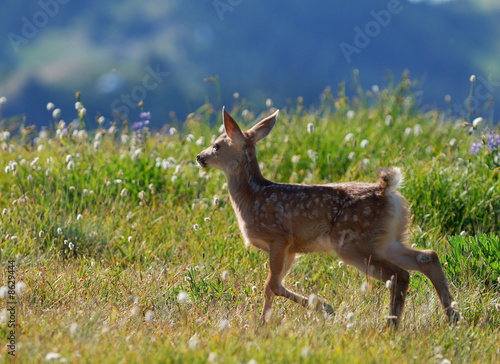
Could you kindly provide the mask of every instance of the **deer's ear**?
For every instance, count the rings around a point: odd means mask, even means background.
[[[254,126],[246,132],[248,136],[250,136],[256,144],[258,142],[268,135],[274,126],[276,122],[278,114],[279,114],[279,110],[274,112],[274,113],[260,121]]]
[[[245,139],[241,130],[234,119],[226,112],[225,107],[223,107],[223,121],[226,132],[226,133],[231,140],[234,141],[240,140]]]

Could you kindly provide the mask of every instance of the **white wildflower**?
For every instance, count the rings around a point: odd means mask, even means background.
[[[412,129],[410,127],[406,127],[408,128],[405,128],[404,134],[408,136],[409,135],[412,133]]]
[[[6,97],[2,96],[1,98],[0,96],[0,107],[4,105],[7,101]]]
[[[380,90],[378,85],[374,84],[371,88],[373,93],[376,94],[378,94]]]
[[[100,116],[97,121],[99,122],[97,123],[101,126],[105,121],[105,117],[104,116]]]
[[[229,275],[230,275],[229,271],[225,270],[221,272],[221,279],[224,281],[228,281],[229,279]]]
[[[177,297],[178,302],[182,304],[190,302],[190,298],[188,294],[186,292],[182,291],[180,291]]]
[[[385,119],[385,125],[389,126],[393,123],[392,122],[393,119],[391,115],[387,115]]]
[[[71,161],[67,164],[67,169],[70,170],[72,170],[74,167],[74,163],[75,162]]]
[[[213,352],[210,352],[208,356],[208,360],[207,358],[208,363],[216,363],[217,361],[217,357],[218,357],[217,353]]]
[[[154,312],[152,310],[148,310],[145,314],[145,322],[150,322],[154,320]]]
[[[30,168],[35,168],[35,167],[39,161],[39,157],[35,157],[31,163],[30,164]]]
[[[195,231],[199,230],[199,225],[198,224],[194,224],[193,227],[193,228]]]
[[[138,194],[139,199],[141,200],[145,200],[146,196],[146,195],[145,191],[140,191]]]
[[[76,333],[78,329],[78,324],[75,322],[71,324],[69,330],[72,335],[76,334]]]
[[[360,288],[361,292],[367,292],[369,288],[369,286],[367,282],[363,282],[363,283]]]
[[[311,354],[311,350],[309,346],[306,346],[302,348],[301,353],[302,358],[304,358],[304,359],[310,356]]]
[[[363,161],[363,165],[367,167],[370,165],[370,159],[366,158],[364,158]]]
[[[483,118],[481,117],[477,117],[479,118],[475,118],[472,123],[473,128],[476,128],[483,120]]]
[[[128,242],[131,243],[133,239],[132,236],[129,236],[128,238]]]
[[[393,284],[392,281],[393,280],[387,280],[385,284],[387,289],[391,289]]]
[[[121,134],[120,139],[121,139],[121,143],[125,145],[128,144],[129,138],[130,137],[126,134]]]
[[[312,123],[308,123],[307,127],[307,131],[310,135],[311,134],[314,132],[314,124]]]
[[[59,227],[57,230],[57,234],[60,235],[62,234],[62,229]]]
[[[456,301],[452,301],[450,307],[455,310],[459,309],[458,308],[458,303]]]
[[[61,109],[57,108],[55,109],[54,109],[52,114],[53,118],[57,120],[57,118],[58,120],[61,114]]]
[[[122,179],[115,179],[114,182],[114,184],[122,184],[123,180],[122,182]]]
[[[351,313],[348,313],[346,317],[349,322],[353,322],[355,317],[354,313],[353,312],[349,312]]]
[[[60,360],[62,360],[61,355],[61,354],[53,352],[49,352],[45,357],[45,361]]]
[[[5,173],[8,174],[11,172],[11,167],[7,165],[5,168]]]
[[[196,139],[195,138],[192,134],[188,134],[186,137],[186,139],[188,142],[192,142]]]
[[[272,100],[269,98],[266,100],[266,107],[268,107],[268,108],[272,106],[273,104]]]
[[[200,146],[204,145],[205,140],[203,136],[201,137],[197,140],[196,139],[195,145]]]
[[[315,294],[310,294],[308,298],[308,307],[312,309],[315,309],[318,303],[318,296]]]
[[[219,196],[215,195],[214,194],[213,201],[213,205],[218,205],[219,203]]]
[[[169,129],[169,134],[172,135],[178,134],[176,133],[178,132],[176,128],[172,127]]]
[[[229,320],[226,319],[222,319],[219,324],[219,331],[223,331],[229,329],[230,325],[230,324]]]
[[[346,115],[348,120],[352,119],[355,115],[355,112],[353,110],[349,110]]]
[[[48,102],[46,107],[47,109],[47,111],[52,111],[55,107],[55,106],[52,102]]]
[[[188,344],[188,348],[191,350],[195,350],[198,346],[200,342],[197,336],[197,334],[195,334],[189,339]]]
[[[297,164],[299,162],[300,158],[300,156],[298,155],[294,155],[291,160],[293,164]]]
[[[352,140],[354,136],[353,133],[349,133],[345,136],[344,141],[347,142],[348,142]]]
[[[420,124],[416,124],[413,129],[414,134],[417,136],[421,134],[422,132],[422,126],[421,128]]]
[[[82,109],[83,105],[82,107],[81,101],[80,103],[79,101],[75,103],[75,109],[78,110]]]
[[[87,130],[79,130],[77,133],[77,138],[81,140],[83,140],[87,139],[88,135],[86,131]]]
[[[82,220],[82,215],[80,214],[77,215],[77,219],[78,221]]]
[[[131,316],[138,316],[141,312],[141,310],[139,306],[135,305],[131,308],[130,312]]]
[[[0,312],[0,323],[4,324],[8,322],[9,318],[9,314],[7,310],[8,309],[2,309]]]
[[[20,296],[21,297],[23,295],[26,290],[26,284],[23,282],[17,282],[15,285],[15,289],[16,295]]]
[[[364,139],[360,142],[360,146],[361,148],[365,148],[367,147],[369,143],[368,140]]]

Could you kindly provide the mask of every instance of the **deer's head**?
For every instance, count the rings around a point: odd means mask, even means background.
[[[249,130],[242,132],[235,120],[223,109],[223,121],[225,128],[225,132],[218,137],[211,146],[202,151],[197,157],[197,161],[200,166],[205,168],[208,167],[219,169],[230,174],[241,166],[249,155],[255,156],[255,145],[261,140],[266,137],[275,125],[279,110],[260,121]]]

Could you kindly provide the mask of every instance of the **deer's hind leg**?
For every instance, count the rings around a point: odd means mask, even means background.
[[[431,250],[418,250],[412,249],[396,241],[389,248],[386,253],[387,258],[399,266],[405,269],[418,271],[424,274],[430,279],[438,294],[445,313],[452,322],[457,322],[459,318],[459,314],[457,310],[452,307],[453,298],[448,287],[448,280],[439,260],[439,258],[435,251]]]
[[[367,273],[371,276],[385,283],[391,280],[390,295],[390,315],[388,318],[388,325],[397,329],[403,312],[406,297],[409,284],[409,272],[389,262],[373,260],[369,259],[369,265],[365,264]]]
[[[354,266],[364,273],[385,283],[390,280],[391,281],[390,296],[390,312],[388,320],[388,324],[393,327],[397,328],[403,312],[406,297],[409,284],[409,272],[394,264],[386,258],[367,250],[360,251],[355,244],[351,246],[347,246],[338,252],[339,257],[349,264]]]

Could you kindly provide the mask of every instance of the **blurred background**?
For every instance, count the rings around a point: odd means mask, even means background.
[[[405,70],[409,70],[411,78],[421,81],[419,97],[423,108],[435,107],[448,110],[457,117],[480,115],[497,123],[500,116],[500,107],[493,102],[500,97],[500,0],[415,0],[329,1],[195,0],[83,0],[4,0],[0,17],[0,95],[8,99],[2,109],[2,116],[25,115],[27,124],[49,125],[52,117],[45,107],[49,101],[62,110],[61,118],[70,121],[78,116],[75,109],[75,91],[81,91],[81,97],[91,120],[97,112],[111,120],[117,115],[135,120],[139,118],[138,100],[144,100],[144,109],[151,111],[153,127],[160,127],[176,118],[182,120],[208,100],[216,106],[231,105],[235,92],[252,103],[257,111],[263,110],[269,98],[275,106],[281,108],[302,96],[306,105],[319,105],[321,92],[330,85],[335,96],[340,82],[345,82],[348,91],[356,69],[362,87],[375,93],[388,84],[392,73],[397,81]],[[476,74],[476,82],[469,107],[470,77]],[[206,79],[217,75],[220,88]]]

